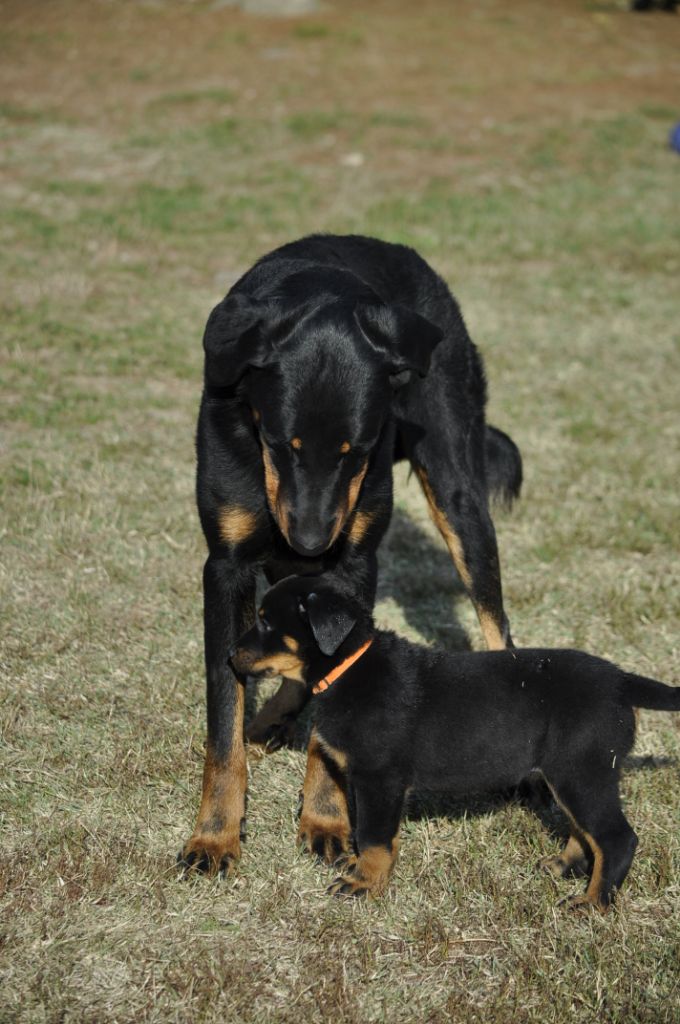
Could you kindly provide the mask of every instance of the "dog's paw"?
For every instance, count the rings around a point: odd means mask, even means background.
[[[246,731],[248,743],[259,748],[262,753],[273,753],[284,747],[289,747],[293,745],[296,724],[294,719],[284,719],[280,721],[258,724],[257,717]]]
[[[348,856],[350,852],[350,835],[348,825],[340,818],[336,819],[322,818],[310,815],[306,815],[303,808],[298,831],[298,841],[309,853],[318,857],[326,864],[332,865],[340,858]]]
[[[366,879],[352,874],[345,874],[337,877],[327,889],[327,895],[357,898],[372,895],[371,887]]]
[[[570,871],[570,867],[561,855],[552,855],[541,858],[538,863],[538,869],[544,871],[558,879],[566,878]]]
[[[342,873],[333,882],[327,891],[329,895],[358,897],[365,896],[375,897],[383,894],[388,886],[394,862],[394,856],[381,846],[365,849],[359,856],[349,855],[340,860],[338,865]]]
[[[235,871],[241,855],[239,839],[229,841],[209,838],[205,836],[192,836],[177,856],[177,863],[182,879],[198,873],[210,876],[227,877]]]
[[[603,914],[609,909],[609,905],[591,897],[586,894],[569,896],[560,901],[559,905],[563,906],[567,909],[576,913],[588,913],[595,910]]]

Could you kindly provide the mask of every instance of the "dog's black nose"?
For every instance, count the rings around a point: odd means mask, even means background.
[[[294,550],[305,557],[317,557],[329,548],[336,521],[334,517],[323,525],[300,522],[291,517],[290,530],[290,543]]]
[[[309,547],[298,541],[292,541],[292,546],[297,553],[306,557],[317,557],[327,550],[328,546],[327,542],[322,543],[315,546],[309,546]]]

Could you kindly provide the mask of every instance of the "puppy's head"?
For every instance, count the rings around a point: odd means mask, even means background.
[[[265,677],[281,675],[311,686],[325,674],[340,654],[344,643],[350,644],[353,635],[368,619],[357,603],[335,584],[324,577],[292,576],[278,583],[265,594],[257,613],[254,626],[238,640],[230,656],[231,665],[238,674]]]
[[[340,271],[329,272],[333,281],[324,282],[323,273],[315,269],[284,278],[278,298],[258,301],[240,293],[229,295],[212,313],[205,332],[206,382],[215,387],[238,387],[252,409],[262,453],[265,487],[270,510],[289,545],[302,556],[319,557],[336,542],[356,505],[371,458],[384,434],[393,394],[413,374],[426,375],[432,352],[443,334],[436,326],[400,304],[386,305],[363,286],[348,288],[344,279],[358,280]]]

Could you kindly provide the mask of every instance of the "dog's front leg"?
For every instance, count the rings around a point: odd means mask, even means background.
[[[309,742],[307,764],[302,796],[302,808],[298,832],[298,840],[309,852],[317,855],[328,864],[334,863],[341,855],[349,853],[351,830],[347,798],[346,776],[342,761],[332,757],[327,749],[323,747],[316,730],[313,730]]]
[[[240,834],[244,823],[247,774],[243,732],[244,681],[237,678],[228,663],[230,647],[254,617],[254,578],[252,572],[237,568],[230,560],[209,556],[203,573],[204,597],[205,653],[207,678],[207,739],[201,804],[194,832],[179,855],[179,863],[186,870],[200,870],[210,874],[230,872],[240,857]]]
[[[386,889],[395,864],[399,843],[398,832],[406,789],[405,785],[396,777],[379,773],[352,774],[352,784],[356,808],[355,840],[357,855],[348,857],[343,864],[343,874],[336,878],[328,890],[329,894],[348,896],[381,895]]]

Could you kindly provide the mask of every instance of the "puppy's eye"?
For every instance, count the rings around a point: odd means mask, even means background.
[[[260,619],[261,625],[266,633],[272,632],[273,628],[266,618],[265,618],[263,614],[260,614]]]
[[[303,602],[300,600],[298,604],[298,611],[300,618],[304,621],[308,621],[308,614],[307,609]]]

